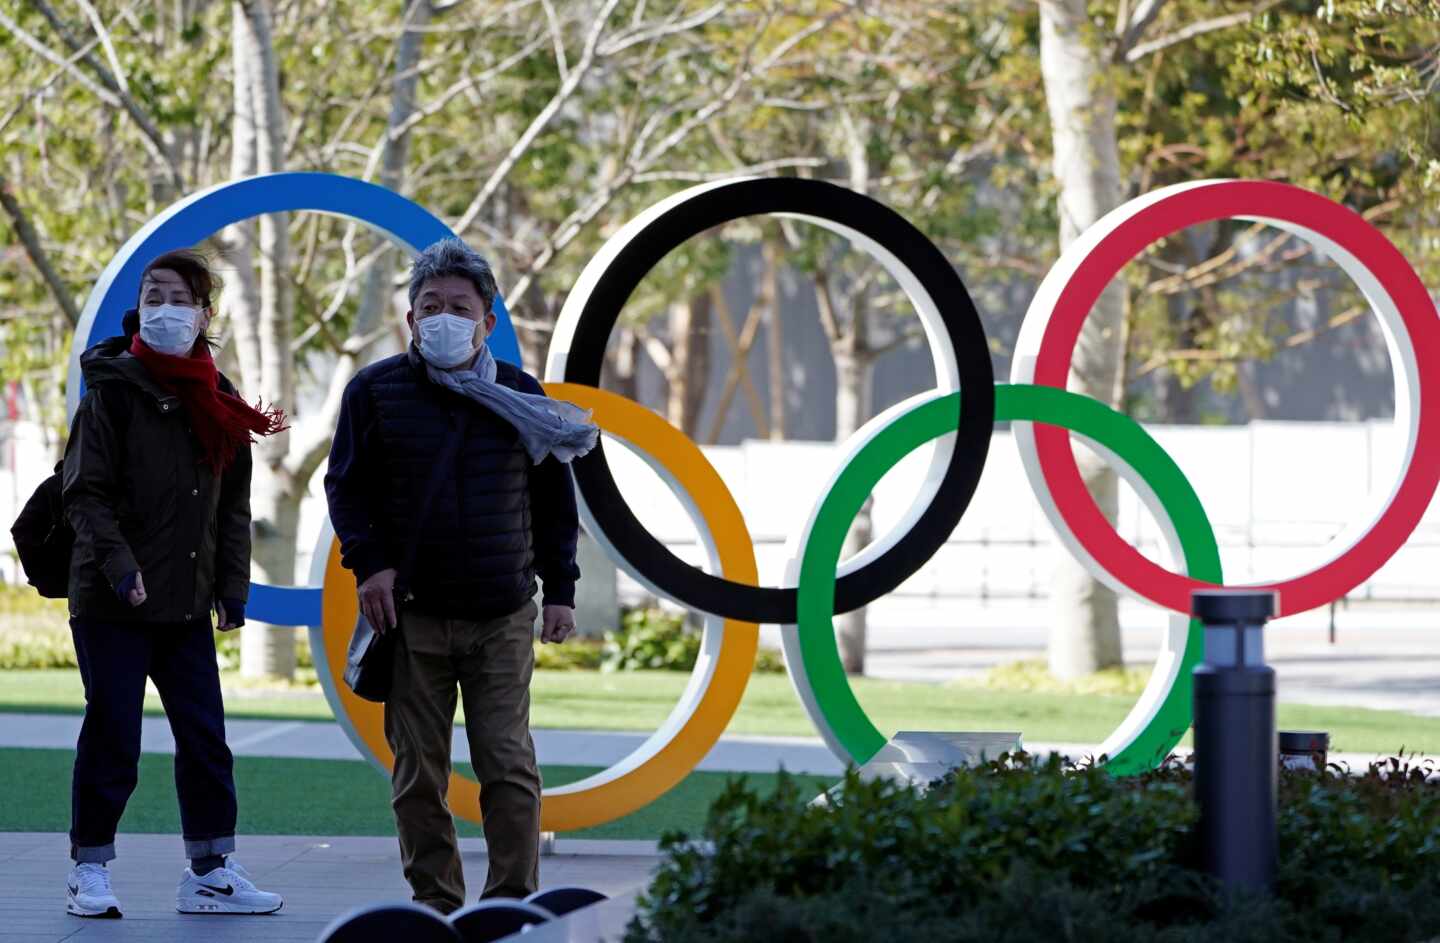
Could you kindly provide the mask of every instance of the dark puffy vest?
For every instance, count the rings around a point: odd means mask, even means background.
[[[530,462],[514,428],[484,407],[433,384],[413,361],[413,354],[391,358],[366,371],[389,486],[382,521],[401,562],[418,525],[421,530],[409,587],[412,607],[439,617],[483,619],[512,613],[535,595],[529,486]],[[468,417],[464,438],[440,479],[423,523],[416,520],[424,501],[421,495],[462,412]],[[496,382],[517,389],[520,375],[516,367],[499,361]]]

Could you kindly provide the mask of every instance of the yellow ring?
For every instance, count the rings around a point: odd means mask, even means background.
[[[719,739],[737,708],[752,671],[758,643],[758,624],[724,619],[717,646],[707,625],[706,649],[715,652],[707,682],[692,685],[660,730],[628,757],[583,781],[543,791],[541,828],[547,831],[570,831],[603,824],[633,812],[658,798],[688,775]],[[623,397],[594,387],[548,382],[547,393],[593,411],[595,421],[605,431],[645,455],[680,487],[700,516],[696,526],[708,532],[724,577],[755,586],[759,580],[751,537],[734,498],[704,454],[688,437],[656,414]],[[341,567],[338,541],[332,541],[323,583],[322,618],[326,688],[332,704],[350,723],[357,738],[388,773],[395,762],[383,732],[383,706],[357,698],[342,681],[348,642],[359,615],[356,595],[338,588],[353,586],[353,576]],[[480,823],[479,783],[452,771],[449,786],[449,805],[456,816]],[[696,675],[710,669],[703,656]]]

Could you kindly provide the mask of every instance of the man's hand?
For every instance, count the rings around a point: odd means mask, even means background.
[[[565,641],[573,632],[575,628],[575,613],[572,607],[556,605],[545,605],[543,609],[542,628],[540,636],[541,643],[560,643]]]
[[[133,607],[137,607],[143,604],[146,600],[147,596],[143,581],[143,576],[138,570],[135,575],[134,587],[130,589],[127,595],[127,602]]]
[[[397,609],[394,597],[394,588],[397,572],[394,568],[388,568],[374,574],[357,587],[360,607],[367,620],[376,631],[382,634],[397,625]]]
[[[229,631],[237,627],[230,622],[227,616],[225,607],[222,601],[217,600],[215,604],[218,625],[216,627],[218,631]]]

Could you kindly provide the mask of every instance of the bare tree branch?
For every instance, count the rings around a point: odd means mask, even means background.
[[[122,107],[119,98],[100,86],[74,64],[79,57],[74,57],[70,60],[64,59],[22,28],[4,13],[0,11],[0,26],[3,26],[13,35],[43,58],[65,70],[85,88],[106,104],[115,107]]]
[[[563,35],[558,16],[551,0],[541,0],[542,6],[545,13],[549,33],[553,47],[558,75],[563,85],[568,79],[569,73]]]
[[[1117,41],[1115,55],[1117,61],[1128,54],[1164,7],[1168,0],[1141,0],[1131,12],[1123,27],[1117,30]]]
[[[343,402],[344,390],[361,365],[361,359],[371,344],[383,337],[388,328],[387,310],[392,303],[390,245],[382,245],[372,252],[358,311],[351,333],[342,346],[342,355],[331,372],[325,402],[294,442],[285,462],[301,480],[308,480],[328,452],[333,430]],[[414,109],[418,75],[416,64],[420,58],[424,34],[419,28],[427,25],[434,12],[430,0],[412,0],[406,6],[404,29],[396,45],[391,110],[387,120],[387,133],[382,134],[380,184],[396,192],[402,188],[409,135],[389,133],[405,124]]]
[[[622,51],[634,45],[664,38],[668,36],[689,31],[704,25],[727,10],[728,3],[723,1],[702,10],[688,18],[680,19],[673,18],[668,22],[643,26],[622,33],[602,48],[600,54],[607,57]]]
[[[425,106],[414,111],[401,126],[387,133],[387,138],[407,133],[423,121],[444,109],[454,98],[472,89],[486,85],[495,77],[502,74],[528,57],[545,44],[546,38],[540,35],[494,66],[479,73],[473,74],[453,84]]]
[[[815,294],[823,328],[827,338],[832,345],[840,342],[843,333],[837,316],[829,276],[821,272],[816,272],[813,278]]]
[[[713,445],[717,440],[737,384],[743,387],[749,409],[758,434],[762,438],[768,438],[768,417],[748,368],[748,354],[757,334],[761,312],[758,307],[752,307],[743,328],[743,336],[736,336],[733,314],[725,297],[723,286],[711,286],[712,303],[716,309],[723,336],[731,352],[731,366],[713,416],[707,439]]]
[[[1279,4],[1282,0],[1262,0],[1251,9],[1195,22],[1166,35],[1130,48],[1124,54],[1124,61],[1133,63],[1155,52],[1211,32],[1225,29],[1248,22],[1256,16]]]
[[[110,34],[93,5],[87,0],[75,0],[90,21],[96,35],[100,41],[108,59],[119,90],[123,94],[129,94],[128,83],[111,40]]]
[[[581,56],[565,81],[516,141],[495,169],[453,227],[454,231],[463,234],[479,214],[521,157],[574,93],[596,59],[596,50],[606,25],[620,0],[605,0],[586,39]]]
[[[785,169],[806,168],[817,169],[825,167],[829,162],[825,158],[793,157],[791,158],[780,158],[721,171],[655,171],[637,174],[631,179],[636,183],[667,182],[687,182],[700,183],[732,178],[736,176],[759,175]]]
[[[100,89],[77,68],[71,71],[86,87],[113,106],[122,108],[141,131],[143,139],[153,155],[165,165],[171,175],[171,184],[177,195],[185,191],[184,178],[174,157],[169,143],[147,114],[111,73],[89,52],[79,58],[98,78],[106,93],[102,95]],[[46,0],[31,0],[72,52],[78,52],[84,45],[67,31],[64,23]],[[27,35],[12,21],[0,13],[0,22],[43,56],[59,65],[64,63],[45,46]]]
[[[37,233],[24,210],[12,194],[5,178],[0,175],[0,204],[11,219],[16,233],[32,262],[36,267],[72,327],[78,326],[80,313],[70,292],[53,267]]]
[[[640,334],[643,346],[660,371],[668,378],[673,368],[673,359],[669,350],[660,340],[648,331],[638,326],[634,329]]]
[[[33,99],[45,93],[60,77],[73,71],[74,64],[98,45],[99,39],[93,39],[66,60],[40,84],[26,92],[0,121],[0,134],[4,131],[15,118],[20,115]]]

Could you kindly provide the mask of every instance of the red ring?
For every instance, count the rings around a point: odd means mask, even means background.
[[[1425,512],[1440,480],[1440,429],[1440,374],[1440,323],[1436,307],[1416,272],[1388,239],[1356,213],[1320,195],[1286,184],[1258,181],[1221,181],[1185,189],[1143,208],[1105,235],[1083,260],[1062,289],[1042,335],[1032,382],[1064,389],[1082,325],[1102,291],[1126,264],[1152,243],[1189,225],[1235,217],[1273,219],[1296,224],[1332,240],[1366,266],[1395,302],[1413,349],[1419,387],[1417,442],[1396,494],[1370,530],[1337,559],[1293,579],[1261,586],[1279,591],[1279,616],[1326,605],[1367,579],[1403,545]],[[1037,458],[1055,504],[1074,535],[1105,571],[1143,597],[1177,612],[1189,614],[1191,590],[1211,585],[1171,572],[1146,558],[1121,538],[1099,509],[1082,480],[1066,430],[1037,424],[1034,428]]]

